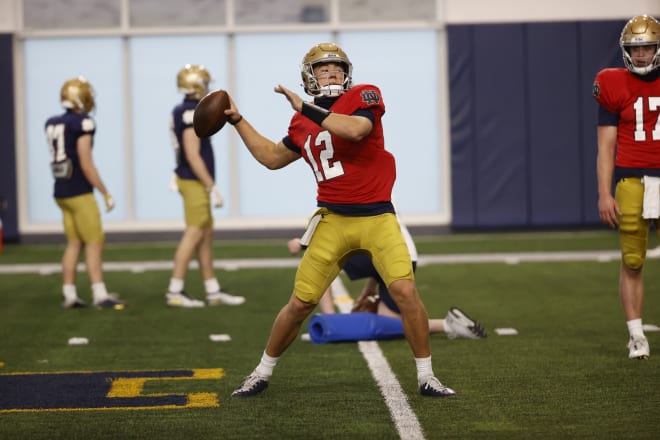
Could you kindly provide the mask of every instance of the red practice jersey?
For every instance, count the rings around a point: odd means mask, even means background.
[[[645,81],[634,75],[624,68],[609,68],[601,71],[597,74],[594,84],[593,96],[607,110],[618,115],[619,119],[617,137],[617,145],[616,166],[628,168],[660,168],[660,78],[650,81]]]
[[[327,130],[298,113],[294,115],[291,121],[288,134],[291,141],[301,149],[300,153],[313,170],[318,185],[317,198],[319,202],[334,204],[366,204],[380,202],[389,202],[396,175],[394,155],[385,150],[381,119],[385,111],[385,107],[380,91],[376,86],[364,84],[354,86],[338,98],[329,109],[333,113],[350,115],[361,109],[369,109],[374,117],[372,132],[359,142],[352,142],[333,135]]]

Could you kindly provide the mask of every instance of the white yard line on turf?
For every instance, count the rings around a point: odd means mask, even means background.
[[[575,261],[594,261],[605,262],[618,260],[620,256],[620,251],[577,251],[573,252],[537,252],[507,253],[461,254],[420,255],[418,259],[418,266],[437,264],[467,264],[500,263],[512,264],[524,262]],[[214,261],[214,268],[228,270],[273,268],[294,268],[298,266],[300,260],[296,258],[271,259],[267,258],[258,258],[254,259],[219,259]],[[144,262],[106,262],[103,266],[104,271],[135,272],[171,270],[173,265],[172,261],[148,261]],[[0,264],[0,274],[37,273],[45,274],[61,272],[61,263],[31,263],[29,264]],[[660,253],[650,251],[646,253],[648,258],[660,258]],[[86,269],[82,262],[77,269],[82,272]],[[193,260],[190,267],[197,268],[197,263]]]
[[[420,424],[415,414],[409,404],[407,398],[376,341],[359,341],[358,346],[368,364],[371,373],[378,385],[384,398],[390,412],[400,438],[406,440],[422,440],[425,438]]]

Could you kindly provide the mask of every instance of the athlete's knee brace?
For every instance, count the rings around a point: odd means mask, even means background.
[[[633,232],[633,231],[624,232],[623,228],[620,228],[620,239],[622,262],[626,267],[633,270],[637,270],[641,269],[645,261],[647,242],[648,237],[644,229],[640,228]]]
[[[622,261],[625,266],[630,269],[635,270],[639,270],[643,267],[645,259],[643,256],[635,252],[631,252],[622,254]]]
[[[637,270],[641,269],[644,264],[648,239],[649,224],[646,220],[642,218],[641,213],[634,209],[626,210],[622,209],[622,213],[619,219],[619,239],[621,247],[622,258],[622,262],[628,269]]]

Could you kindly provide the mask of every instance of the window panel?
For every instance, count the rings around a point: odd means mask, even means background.
[[[125,157],[124,153],[123,92],[125,88],[122,73],[121,40],[116,38],[68,39],[38,39],[25,41],[25,108],[28,218],[33,224],[61,222],[61,213],[53,199],[53,179],[50,171],[48,145],[45,138],[44,125],[48,117],[65,112],[60,103],[60,88],[66,80],[81,75],[89,80],[96,92],[96,110],[92,113],[97,125],[93,148],[94,161],[105,184],[116,200],[117,206],[110,214],[103,214],[103,219],[124,219],[126,214],[125,194],[126,190]],[[98,202],[103,206],[101,195],[95,190]],[[74,52],[77,56],[65,56]]]
[[[120,27],[120,0],[23,0],[24,25],[26,29],[87,29]]]
[[[435,21],[435,0],[419,0],[411,1],[389,0],[339,0],[339,18],[340,22],[368,22],[421,20],[428,21]]]
[[[271,0],[267,1],[259,0],[236,0],[235,4],[236,10],[236,23],[240,25],[275,24],[300,23],[312,23],[327,22],[329,19],[329,2],[318,0]]]
[[[176,0],[131,0],[129,4],[130,12],[130,25],[135,27],[196,26],[217,26],[226,24],[225,10],[226,12],[225,0],[188,0],[184,1]]]
[[[178,91],[176,79],[178,71],[186,64],[202,64],[209,69],[212,79],[210,89],[227,88],[226,36],[194,36],[158,37],[136,37],[131,40],[131,71],[130,75],[132,86],[131,102],[133,114],[133,146],[135,214],[137,220],[178,220],[183,218],[181,197],[177,192],[169,191],[169,185],[175,166],[175,157],[169,129],[170,115],[173,107],[183,101],[183,95]],[[233,201],[229,199],[230,171],[228,139],[229,125],[212,138],[216,169],[216,182],[227,198],[223,209],[213,211],[214,217],[228,217]]]

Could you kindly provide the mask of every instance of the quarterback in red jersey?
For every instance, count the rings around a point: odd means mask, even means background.
[[[622,259],[620,270],[619,292],[629,332],[629,359],[647,359],[651,352],[642,327],[643,284],[642,272],[646,256],[650,223],[654,223],[657,231],[660,224],[660,124],[660,23],[650,15],[635,16],[627,22],[621,33],[620,44],[626,68],[605,69],[597,74],[593,88],[593,96],[600,105],[598,121],[598,150],[597,169],[599,198],[598,203],[599,214],[602,221],[612,227],[618,226]],[[612,182],[616,182],[615,196],[612,195]]]
[[[313,218],[314,228],[297,272],[291,297],[277,316],[259,365],[231,394],[235,397],[245,397],[259,394],[267,387],[277,360],[295,339],[303,322],[314,309],[330,284],[336,277],[347,258],[356,253],[369,255],[378,273],[388,286],[392,297],[401,311],[404,332],[415,357],[419,388],[422,395],[436,397],[451,397],[456,393],[441,383],[434,375],[431,360],[427,312],[417,292],[411,258],[392,205],[391,194],[396,174],[394,157],[385,150],[381,118],[386,111],[380,91],[375,85],[352,85],[352,64],[343,50],[333,43],[322,43],[314,46],[303,58],[301,73],[305,92],[314,98],[313,103],[305,101],[294,92],[280,85],[275,87],[275,92],[284,95],[295,112],[286,136],[277,143],[264,137],[244,119],[231,97],[231,108],[224,112],[254,158],[269,169],[280,169],[302,157],[312,168],[318,187],[317,204],[319,208]]]

